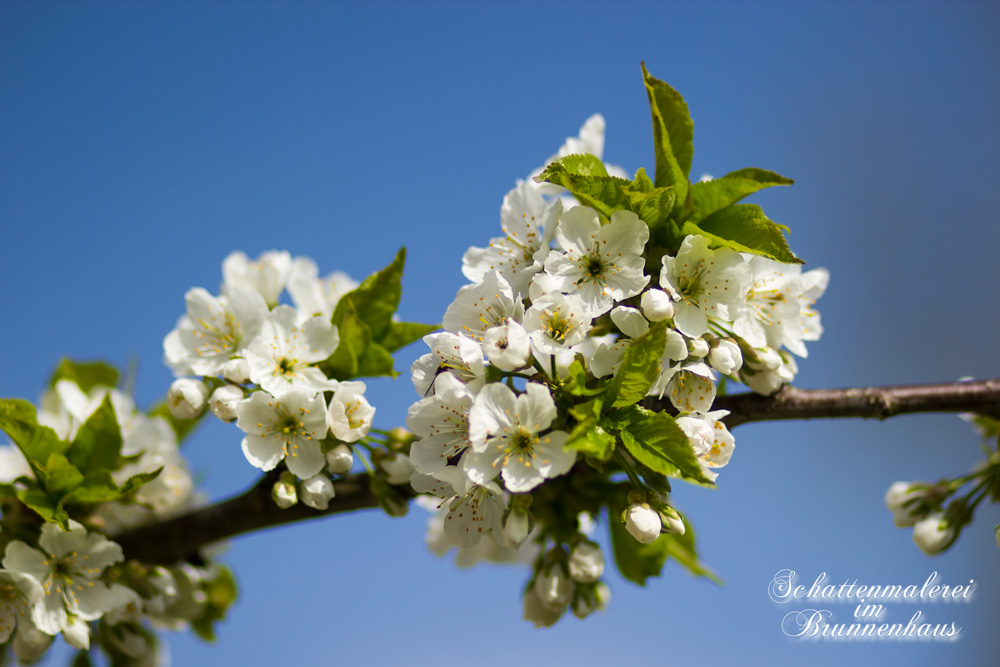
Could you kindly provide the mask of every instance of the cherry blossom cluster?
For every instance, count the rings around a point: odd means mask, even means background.
[[[619,209],[606,216],[578,202],[556,185],[522,181],[504,197],[500,213],[502,235],[464,253],[462,272],[471,282],[460,290],[443,316],[443,332],[423,337],[430,350],[412,365],[412,380],[420,399],[410,408],[406,426],[418,437],[411,447],[414,490],[442,498],[431,540],[440,551],[441,541],[479,556],[459,555],[459,562],[528,560],[535,563],[534,581],[525,598],[526,617],[548,626],[569,607],[580,616],[604,605],[604,588],[573,574],[572,564],[601,550],[578,532],[535,523],[529,505],[546,482],[566,475],[585,461],[567,441],[580,420],[564,390],[575,362],[585,369],[587,385],[616,376],[630,346],[661,322],[666,334],[648,396],[668,399],[706,478],[712,482],[733,453],[734,439],[721,420],[728,412],[712,409],[720,375],[743,383],[756,392],[770,395],[798,371],[792,355],[806,356],[805,342],[817,340],[822,331],[814,303],[824,292],[829,274],[714,245],[706,236],[688,235],[675,253],[658,256],[659,271],[649,271],[650,233],[648,224],[632,211]],[[635,459],[619,449],[614,460],[636,482],[620,519],[634,539],[648,544],[664,533],[684,533],[685,526],[667,495],[642,482]],[[596,115],[549,160],[583,152],[602,158],[604,120]]]
[[[368,436],[375,410],[365,397],[366,384],[358,381],[338,381],[328,377],[318,365],[332,356],[340,341],[338,328],[330,321],[339,299],[359,285],[340,271],[320,279],[317,265],[307,257],[292,258],[288,252],[270,251],[251,261],[243,252],[234,252],[224,259],[222,293],[216,297],[203,288],[192,288],[186,295],[187,312],[164,340],[165,361],[178,376],[197,375],[203,379],[181,378],[168,391],[168,404],[176,418],[193,419],[207,409],[224,421],[233,422],[245,433],[241,447],[248,462],[266,472],[281,466],[287,473],[274,485],[274,502],[286,509],[300,500],[312,507],[325,510],[335,491],[329,474],[347,474],[354,463],[350,445]],[[293,305],[279,303],[285,289]]]
[[[179,451],[176,433],[165,417],[140,412],[129,394],[101,384],[83,390],[74,380],[62,378],[42,395],[36,420],[62,440],[70,443],[107,400],[112,407],[122,442],[120,462],[107,472],[120,487],[137,475],[156,475],[125,498],[97,503],[89,513],[68,521],[68,531],[55,522],[45,522],[39,528],[30,521],[5,525],[18,527],[16,535],[0,533],[3,555],[0,582],[0,645],[10,641],[15,654],[23,661],[35,660],[49,648],[55,636],[62,634],[69,645],[86,651],[91,645],[91,621],[101,621],[101,640],[106,652],[120,660],[140,660],[154,665],[161,647],[148,627],[181,630],[204,615],[208,604],[207,587],[228,574],[213,565],[179,564],[170,568],[125,562],[121,547],[104,535],[167,519],[195,506],[201,499],[195,492],[189,468]],[[23,489],[36,475],[18,447],[4,446],[0,448],[0,483]]]

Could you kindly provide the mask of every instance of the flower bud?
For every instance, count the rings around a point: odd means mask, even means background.
[[[250,369],[248,361],[244,358],[230,359],[223,367],[222,372],[223,379],[236,384],[244,384],[250,381]]]
[[[919,521],[927,516],[930,510],[924,499],[925,495],[924,489],[915,487],[907,482],[897,481],[890,486],[885,495],[885,502],[888,509],[894,513],[894,524],[900,528],[913,526]]]
[[[345,444],[341,444],[326,453],[327,468],[331,474],[346,474],[350,472],[353,466],[354,459],[352,449]]]
[[[377,465],[386,476],[388,483],[393,486],[408,484],[415,468],[409,457],[403,454],[393,453],[389,453],[383,456],[373,458]]]
[[[744,361],[751,369],[759,371],[773,371],[779,368],[782,364],[782,359],[778,352],[772,348],[768,347],[762,348],[753,348],[753,355],[745,355]]]
[[[742,354],[738,345],[734,341],[726,339],[716,339],[713,343],[710,351],[708,357],[709,364],[718,371],[724,375],[729,375],[737,371],[742,367],[743,361]]]
[[[174,380],[167,392],[167,405],[172,415],[177,419],[193,419],[201,416],[207,406],[208,389],[203,382],[188,378]]]
[[[64,638],[69,645],[80,650],[85,651],[89,650],[90,646],[90,629],[87,623],[77,616],[69,615],[65,626],[62,632]]]
[[[52,643],[53,637],[36,628],[33,623],[22,622],[18,624],[12,643],[13,652],[22,662],[32,662],[42,655]]]
[[[543,606],[533,587],[525,592],[523,600],[523,619],[533,623],[535,628],[553,626],[561,617],[564,610],[553,610]]]
[[[401,450],[405,453],[408,452],[410,445],[416,440],[416,436],[406,428],[402,427],[396,427],[388,432],[388,446],[394,450]]]
[[[703,358],[709,354],[709,344],[702,338],[687,339],[687,345],[689,353],[689,357],[696,358]]]
[[[324,475],[320,474],[312,477],[300,483],[299,488],[299,494],[301,501],[310,507],[320,510],[326,510],[330,499],[335,496],[334,487],[330,479]]]
[[[587,541],[582,541],[572,549],[568,563],[570,575],[573,580],[582,583],[591,583],[600,578],[605,568],[605,561],[601,549],[597,544]]]
[[[276,482],[272,488],[272,497],[277,506],[282,509],[286,509],[291,507],[296,504],[298,500],[293,476],[288,473],[283,473],[280,479]]]
[[[946,515],[941,512],[937,512],[917,522],[914,526],[913,541],[926,555],[934,555],[944,550],[953,540],[955,533],[955,529]]]
[[[572,599],[574,588],[573,580],[565,573],[562,565],[555,564],[542,571],[535,580],[534,591],[542,605],[550,610],[563,612]]]
[[[1000,524],[998,524],[995,528],[995,535],[997,542],[998,547],[1000,547]]]
[[[651,322],[657,322],[669,319],[674,316],[674,307],[670,298],[663,290],[652,288],[642,294],[640,301],[640,307],[643,315]]]
[[[571,608],[574,615],[581,620],[585,618],[595,611],[601,611],[605,609],[610,601],[611,597],[611,592],[609,587],[603,582],[598,582],[590,587],[578,587],[577,592],[571,604]]]
[[[514,550],[518,550],[527,538],[533,527],[533,518],[530,512],[526,510],[521,511],[512,507],[507,513],[503,520],[503,535],[504,541],[508,547]]]
[[[646,503],[629,505],[625,513],[625,526],[629,533],[640,543],[650,543],[656,540],[662,530],[662,523],[659,513]]]
[[[674,508],[668,506],[661,510],[659,514],[662,524],[662,532],[667,533],[675,533],[683,535],[686,529],[683,519]]]
[[[209,407],[212,413],[221,420],[225,422],[231,422],[236,420],[237,416],[237,407],[245,398],[243,389],[233,384],[229,384],[218,388],[213,392],[209,400]]]

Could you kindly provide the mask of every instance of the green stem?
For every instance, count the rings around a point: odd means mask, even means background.
[[[613,452],[616,460],[623,469],[634,487],[641,490],[645,490],[645,486],[639,478],[637,474],[622,452],[616,447]]]

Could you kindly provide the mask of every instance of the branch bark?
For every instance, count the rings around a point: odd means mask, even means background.
[[[972,412],[1000,419],[1000,379],[963,382],[822,390],[807,390],[786,386],[772,396],[744,393],[716,397],[713,408],[731,411],[724,421],[730,429],[749,422],[825,418],[869,418],[884,419],[904,414]],[[335,481],[336,496],[325,510],[316,510],[301,503],[284,510],[277,507],[271,497],[271,489],[279,475],[274,471],[263,476],[260,481],[243,494],[162,522],[129,530],[113,537],[123,548],[126,558],[152,563],[168,564],[196,557],[199,549],[214,542],[270,527],[352,511],[378,507],[378,499],[371,489],[366,474],[356,474]],[[674,412],[668,400],[648,399],[643,403],[650,409]],[[416,494],[408,486],[393,487],[406,498]]]

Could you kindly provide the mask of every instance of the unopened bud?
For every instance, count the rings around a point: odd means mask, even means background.
[[[709,346],[707,342],[701,338],[696,338],[692,339],[688,339],[687,342],[689,357],[698,358],[702,358],[709,354]]]
[[[327,469],[333,474],[346,474],[350,472],[353,466],[354,459],[352,449],[345,444],[341,444],[326,453],[327,465]]]
[[[743,358],[739,347],[734,341],[727,339],[716,339],[712,345],[708,357],[709,364],[718,371],[724,375],[729,375],[735,372],[741,368],[743,363]]]
[[[65,626],[62,633],[66,643],[73,647],[82,651],[87,651],[90,647],[90,633],[89,624],[77,616],[69,615]]]
[[[601,549],[597,544],[587,541],[582,541],[572,548],[568,564],[570,575],[573,580],[582,583],[591,583],[600,578],[605,568],[605,561]]]
[[[250,381],[250,369],[248,361],[243,358],[230,359],[223,367],[222,372],[223,379],[236,384],[244,384]]]
[[[752,369],[758,371],[772,371],[778,369],[782,364],[782,360],[778,352],[772,348],[768,347],[762,348],[753,348],[754,355],[744,355],[745,363]]]
[[[280,479],[276,482],[272,488],[272,497],[277,506],[282,509],[286,509],[291,507],[296,504],[298,500],[294,478],[291,474],[286,472],[282,474]]]
[[[320,474],[312,477],[300,483],[299,488],[299,494],[301,501],[310,507],[320,510],[327,510],[329,501],[335,494],[333,485],[330,479],[324,475]]]
[[[212,413],[221,420],[225,422],[231,422],[237,420],[237,407],[245,398],[243,389],[233,384],[229,384],[218,388],[213,392],[209,400],[209,407]]]
[[[563,611],[572,599],[574,588],[573,580],[568,576],[560,564],[554,564],[541,572],[536,579],[534,587],[535,592],[542,605],[554,611]]]
[[[662,524],[662,532],[667,533],[676,533],[682,535],[685,533],[685,525],[683,519],[674,508],[668,506],[663,509],[659,513]]]
[[[503,520],[503,535],[504,541],[509,548],[514,550],[518,550],[528,537],[533,527],[533,518],[530,512],[526,510],[519,510],[513,507],[506,514]]]
[[[640,301],[640,307],[643,315],[651,322],[657,322],[669,319],[674,316],[674,306],[669,296],[662,290],[651,288],[642,294]]]
[[[555,624],[562,616],[564,610],[552,610],[542,604],[533,587],[525,592],[523,600],[523,619],[533,623],[535,628],[544,627],[549,627]]]
[[[934,555],[944,550],[952,541],[955,534],[955,529],[946,515],[939,511],[917,522],[914,526],[913,541],[926,555]]]
[[[662,523],[659,513],[646,503],[629,505],[625,513],[625,526],[629,533],[640,543],[650,543],[656,540],[661,533]]]
[[[392,485],[403,485],[408,484],[415,468],[409,457],[404,454],[394,453],[388,453],[387,455],[376,458],[378,467],[385,473],[388,483]]]
[[[174,380],[167,392],[167,402],[168,408],[174,417],[181,420],[194,419],[200,416],[205,410],[209,394],[208,389],[203,382],[188,378]]]

